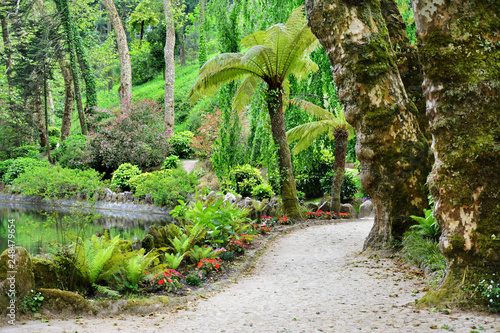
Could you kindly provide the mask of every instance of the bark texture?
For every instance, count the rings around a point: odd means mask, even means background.
[[[283,207],[283,213],[289,217],[296,217],[300,216],[300,209],[297,194],[296,186],[292,170],[291,155],[286,135],[286,130],[284,117],[281,86],[278,87],[269,85],[267,96],[267,104],[270,117],[273,140],[278,147],[278,153],[281,182],[281,192]]]
[[[373,228],[365,242],[364,248],[380,248],[390,245],[393,240],[400,240],[407,229],[414,223],[409,215],[421,215],[427,201],[424,185],[428,170],[428,142],[420,131],[417,120],[418,111],[407,95],[400,77],[389,35],[382,13],[379,0],[368,1],[328,0],[305,0],[309,26],[326,50],[333,69],[333,73],[339,97],[345,108],[346,119],[355,129],[357,137],[356,153],[361,165],[361,182],[363,187],[371,197],[375,207],[375,220]]]
[[[59,64],[64,81],[65,91],[65,104],[62,119],[61,132],[61,136],[60,140],[61,142],[71,135],[71,121],[74,108],[74,92],[73,77],[72,77],[69,63],[63,59],[59,59]]]
[[[11,47],[10,36],[8,26],[8,19],[4,14],[0,14],[0,19],[2,31],[3,46],[5,55],[5,72],[7,77],[8,87],[8,92],[10,101],[12,101],[12,85],[13,87],[12,78],[12,66]]]
[[[421,299],[423,304],[444,305],[458,305],[463,297],[462,284],[469,285],[481,279],[491,277],[490,273],[500,274],[500,242],[497,238],[500,234],[500,178],[498,174],[500,167],[500,112],[500,1],[443,1],[415,0],[413,4],[419,44],[419,53],[424,71],[424,89],[433,140],[432,146],[435,162],[428,180],[429,188],[435,201],[434,214],[443,231],[440,241],[440,247],[448,262],[447,275],[441,286]]]
[[[166,42],[164,50],[165,66],[165,96],[164,100],[165,114],[165,121],[167,130],[170,136],[172,136],[174,132],[174,97],[175,75],[174,49],[175,43],[175,30],[174,26],[172,4],[173,6],[172,0],[163,0],[166,24]]]
[[[103,0],[102,2],[108,13],[108,16],[115,32],[117,44],[120,63],[120,86],[118,90],[121,103],[125,103],[131,101],[132,97],[132,74],[130,56],[126,35],[122,23],[115,6],[113,0]]]
[[[34,114],[34,118],[37,125],[37,126],[40,142],[41,147],[45,147],[48,145],[47,134],[46,130],[44,112],[41,98],[39,94],[36,94],[33,98]]]
[[[334,133],[335,141],[335,152],[334,173],[331,191],[331,211],[339,214],[341,205],[340,197],[341,195],[341,190],[344,178],[345,164],[346,157],[349,132],[344,128],[337,128]]]

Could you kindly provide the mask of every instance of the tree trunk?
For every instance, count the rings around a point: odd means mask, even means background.
[[[49,123],[52,127],[54,125],[55,121],[54,107],[54,103],[52,95],[52,91],[50,83],[50,81],[47,81],[47,96],[48,100],[49,118]]]
[[[165,116],[165,122],[169,137],[174,134],[174,97],[175,75],[174,49],[175,43],[175,32],[173,19],[172,0],[163,0],[166,24],[166,43],[164,48],[165,66],[165,96],[164,100]]]
[[[180,30],[180,45],[179,49],[180,63],[182,67],[184,67],[186,63],[186,59],[185,40],[185,30],[183,26]]]
[[[35,121],[37,125],[38,132],[40,140],[40,143],[41,147],[46,147],[48,144],[46,129],[44,118],[44,113],[41,98],[39,94],[35,94],[33,97],[34,115]]]
[[[406,25],[403,19],[396,3],[394,0],[381,0],[381,9],[388,31],[393,50],[396,56],[398,69],[406,92],[415,105],[418,111],[418,121],[420,130],[431,144],[431,139],[429,123],[426,113],[426,103],[422,88],[423,80],[423,75],[422,66],[419,61],[417,49],[415,45],[411,45],[408,37],[406,33]],[[431,150],[429,149],[430,158],[429,159],[429,171],[433,162],[433,158]]]
[[[296,217],[300,216],[300,209],[297,194],[296,186],[292,169],[291,156],[289,146],[287,140],[282,101],[282,88],[269,85],[267,92],[267,104],[270,117],[272,134],[274,142],[278,147],[278,154],[280,171],[279,172],[281,179],[281,192],[283,207],[283,213],[289,217]]]
[[[339,128],[334,131],[335,143],[335,152],[334,173],[332,186],[331,191],[331,212],[335,212],[339,216],[341,204],[340,198],[341,194],[341,190],[344,178],[345,164],[346,157],[349,132],[344,128]]]
[[[428,181],[430,191],[435,200],[434,215],[442,229],[440,247],[447,260],[446,277],[441,285],[423,298],[420,303],[432,305],[457,305],[463,297],[464,288],[483,279],[492,280],[491,273],[500,274],[500,242],[497,238],[500,234],[500,178],[498,174],[500,167],[499,125],[500,95],[500,54],[499,50],[500,22],[500,3],[496,1],[446,1],[414,0],[413,4],[419,44],[419,53],[424,71],[424,89],[433,140],[432,147],[435,163]]]
[[[64,141],[71,133],[71,124],[72,116],[74,108],[74,91],[73,78],[71,74],[70,66],[65,59],[59,59],[59,63],[62,75],[64,80],[65,92],[65,103],[63,115],[62,120],[61,131],[61,135],[60,142]]]
[[[4,46],[5,60],[5,70],[7,78],[9,102],[12,102],[12,89],[13,85],[12,80],[12,68],[11,45],[9,32],[8,25],[8,19],[4,14],[0,14],[0,18],[2,31],[2,37]]]
[[[346,118],[356,131],[357,138],[356,153],[361,165],[361,182],[363,187],[370,196],[375,206],[375,220],[373,228],[365,242],[363,249],[388,247],[394,240],[401,240],[405,231],[414,223],[409,215],[422,215],[427,203],[427,197],[423,187],[428,171],[428,142],[419,129],[417,119],[418,111],[407,95],[399,74],[386,25],[380,9],[380,0],[365,2],[342,0],[329,1],[321,0],[306,0],[306,8],[309,25],[326,50],[333,68],[333,73],[340,101],[344,104]]]
[[[120,77],[121,79],[120,86],[118,90],[121,103],[126,103],[132,100],[132,74],[130,58],[126,35],[120,18],[115,7],[113,0],[103,0],[102,2],[108,12],[108,16],[113,26],[115,32],[119,56],[121,73]]]

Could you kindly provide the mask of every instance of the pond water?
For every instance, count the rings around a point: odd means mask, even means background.
[[[145,236],[152,225],[168,225],[169,217],[164,214],[152,214],[105,210],[97,210],[91,211],[74,208],[68,209],[61,209],[61,207],[53,207],[49,209],[45,206],[5,202],[0,202],[0,253],[8,247],[9,220],[14,220],[15,230],[15,245],[25,247],[33,255],[48,252],[52,243],[69,244],[75,236],[85,238],[97,233],[104,233],[107,229],[112,237],[118,235],[123,239],[132,241],[136,237],[140,240]]]

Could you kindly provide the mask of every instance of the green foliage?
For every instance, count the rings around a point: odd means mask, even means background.
[[[402,253],[407,259],[416,263],[420,268],[428,270],[432,272],[437,271],[442,277],[446,268],[446,262],[444,256],[440,251],[438,243],[432,240],[423,238],[415,231],[411,231],[405,235],[402,244],[403,244]]]
[[[68,197],[73,197],[82,192],[87,197],[93,196],[94,192],[102,190],[103,184],[100,180],[101,176],[98,172],[92,169],[84,170],[72,169],[68,169],[60,167],[44,166],[38,166],[30,169],[30,171],[21,174],[18,178],[13,181],[13,187],[11,191],[25,195],[36,195],[51,198],[57,197],[61,198]]]
[[[185,280],[186,284],[192,286],[197,287],[202,285],[202,277],[200,277],[200,274],[195,272],[191,272],[190,274],[186,276]]]
[[[122,269],[120,273],[121,277],[121,281],[124,285],[127,290],[136,291],[138,290],[138,285],[145,277],[147,269],[154,270],[156,269],[152,266],[157,266],[159,262],[159,253],[155,250],[151,251],[146,254],[144,249],[140,249],[140,250],[133,252],[128,259],[124,261],[122,265]]]
[[[132,73],[132,85],[138,85],[143,84],[154,79],[160,71],[156,66],[152,66],[149,43],[143,42],[140,50],[137,43],[133,43],[131,49],[130,55],[131,59]]]
[[[251,196],[253,189],[257,186],[262,184],[263,180],[259,170],[247,164],[246,165],[238,166],[232,169],[229,175],[229,184],[230,188],[243,196]]]
[[[191,147],[191,141],[195,133],[188,131],[184,131],[182,132],[177,132],[168,140],[171,145],[171,154],[177,156],[182,159],[189,158],[193,155],[194,151]]]
[[[49,145],[51,150],[55,149],[56,148],[58,143],[59,143],[59,138],[54,136],[50,136],[49,139]]]
[[[83,279],[87,283],[95,288],[102,283],[111,280],[120,270],[126,258],[119,250],[119,235],[110,240],[106,237],[98,237],[94,235],[91,238],[84,241],[80,239],[73,244],[75,251],[75,264]]]
[[[232,251],[220,251],[218,255],[218,256],[221,260],[228,261],[234,261],[235,255],[236,254]]]
[[[167,156],[164,161],[161,168],[164,169],[174,169],[178,167],[179,157],[175,155],[169,155],[171,156]]]
[[[170,253],[165,253],[164,257],[165,255],[166,264],[168,268],[176,270],[180,265],[182,261],[187,254],[188,253],[174,253],[176,254]]]
[[[420,237],[431,240],[438,243],[441,233],[441,229],[439,225],[435,219],[433,215],[433,209],[424,209],[425,217],[426,218],[417,216],[411,215],[411,218],[418,222],[418,224],[411,226],[410,229],[415,230]]]
[[[15,158],[22,157],[26,157],[35,159],[39,159],[39,155],[40,156],[38,147],[35,145],[23,145],[25,146],[18,147],[12,150],[12,157]]]
[[[14,180],[27,171],[31,171],[37,167],[45,167],[49,166],[48,161],[44,160],[43,161],[36,159],[23,157],[12,160],[8,160],[3,162],[3,166],[0,167],[0,172],[2,172],[2,168],[5,170],[2,179],[6,184],[11,184]]]
[[[261,184],[256,186],[252,189],[252,197],[254,197],[258,199],[259,200],[267,199],[271,199],[275,194],[270,184]]]
[[[341,201],[345,203],[352,201],[355,195],[358,191],[358,187],[354,179],[355,177],[350,172],[346,171],[344,173],[344,178],[341,189]],[[320,181],[323,193],[330,193],[331,188],[333,180],[334,170],[330,170]]]
[[[217,254],[213,249],[212,247],[208,246],[200,247],[196,245],[190,250],[189,256],[193,263],[198,263],[202,259],[211,259],[216,258]]]
[[[83,135],[71,135],[62,142],[56,152],[55,159],[59,161],[60,165],[66,168],[77,169],[87,169],[91,158],[88,143],[89,142],[87,137]]]
[[[223,201],[222,198],[209,203],[198,200],[191,206],[179,205],[174,208],[173,215],[181,219],[186,223],[190,222],[195,225],[202,225],[207,231],[206,242],[214,246],[218,244],[226,244],[235,236],[242,233],[248,226],[244,224],[246,211]]]
[[[133,178],[130,182],[131,188],[136,187],[135,196],[138,197],[142,197],[150,193],[153,198],[155,205],[172,207],[176,205],[179,200],[186,200],[187,194],[194,192],[194,189],[197,182],[195,178],[182,169],[175,169],[171,171],[167,170],[160,172],[153,172],[144,177],[141,183],[137,183],[137,178]]]
[[[472,285],[474,293],[479,296],[482,300],[487,306],[490,312],[495,313],[500,313],[500,281],[498,275],[497,277],[494,272],[490,277],[482,280],[476,285]]]
[[[21,307],[22,311],[26,313],[30,311],[35,312],[39,310],[43,303],[44,298],[41,293],[42,292],[37,292],[36,290],[32,290],[26,294],[23,298],[22,302],[21,303]]]
[[[50,125],[48,133],[50,137],[55,136],[53,137],[60,138],[61,134],[61,131],[59,127],[51,126]]]
[[[307,198],[315,198],[323,196],[324,193],[330,193],[333,179],[334,156],[331,150],[323,148],[319,149],[312,147],[312,150],[307,150],[301,153],[301,159],[294,164],[294,172],[296,176],[297,189],[304,192]]]
[[[129,183],[130,179],[136,176],[141,174],[141,170],[136,166],[129,163],[124,163],[119,166],[117,170],[114,171],[111,183],[114,186],[119,187],[124,190],[130,190],[130,186]]]

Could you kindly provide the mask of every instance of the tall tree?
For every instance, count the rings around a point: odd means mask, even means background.
[[[295,155],[306,149],[318,138],[323,134],[328,133],[330,137],[335,139],[335,152],[334,173],[331,190],[331,211],[338,214],[340,211],[341,203],[340,199],[342,186],[344,178],[346,155],[348,142],[352,128],[346,121],[344,112],[341,108],[337,108],[333,113],[308,101],[294,99],[290,101],[297,105],[311,115],[319,120],[297,126],[287,132],[288,142],[298,141],[296,145],[292,151]]]
[[[435,201],[434,215],[443,231],[440,241],[440,246],[448,262],[446,278],[441,286],[423,298],[421,302],[436,305],[457,304],[463,295],[462,285],[470,285],[486,278],[490,281],[492,273],[500,274],[500,242],[496,238],[500,233],[500,178],[497,173],[500,168],[500,113],[500,1],[470,0],[444,1],[414,0],[413,4],[419,44],[419,53],[424,71],[424,89],[433,140],[432,149],[436,160],[428,181],[430,191]]]
[[[174,131],[174,97],[175,75],[175,63],[174,59],[175,37],[175,33],[173,0],[163,0],[165,17],[166,31],[166,41],[164,50],[165,66],[165,94],[164,99],[165,117],[165,121],[169,135],[172,136]]]
[[[71,133],[71,120],[74,108],[74,90],[73,77],[71,71],[70,64],[63,57],[58,60],[64,82],[65,90],[65,104],[62,119],[61,132],[61,136],[60,141],[64,141]]]
[[[132,98],[132,74],[130,57],[126,34],[115,6],[113,0],[101,0],[108,13],[109,20],[110,20],[114,30],[117,44],[120,63],[120,86],[118,90],[121,103],[129,102]]]
[[[390,245],[393,240],[401,240],[404,233],[413,222],[409,215],[422,215],[427,202],[427,196],[423,186],[427,175],[428,157],[428,142],[420,130],[417,120],[418,111],[406,92],[399,73],[396,60],[384,18],[381,11],[380,0],[366,2],[345,0],[305,0],[309,25],[326,50],[333,68],[335,82],[338,88],[338,95],[345,108],[346,118],[356,131],[357,139],[356,153],[361,165],[361,178],[362,186],[372,199],[375,206],[375,218],[374,225],[364,245],[365,249],[369,247],[379,248]]]
[[[227,53],[219,55],[209,60],[201,69],[198,77],[189,94],[189,98],[194,102],[203,96],[212,94],[222,85],[241,78],[242,82],[235,96],[233,106],[238,110],[248,105],[253,93],[261,82],[266,85],[266,102],[271,121],[272,135],[275,143],[278,147],[278,154],[280,169],[281,191],[284,213],[288,216],[298,216],[300,212],[295,182],[292,170],[291,157],[286,135],[284,119],[284,100],[288,100],[289,88],[289,74],[301,78],[305,76],[311,71],[317,70],[317,65],[308,57],[317,45],[317,40],[307,26],[305,21],[303,7],[300,7],[292,13],[286,24],[273,25],[265,31],[258,31],[246,37],[241,41],[241,45],[248,50],[244,53]]]

